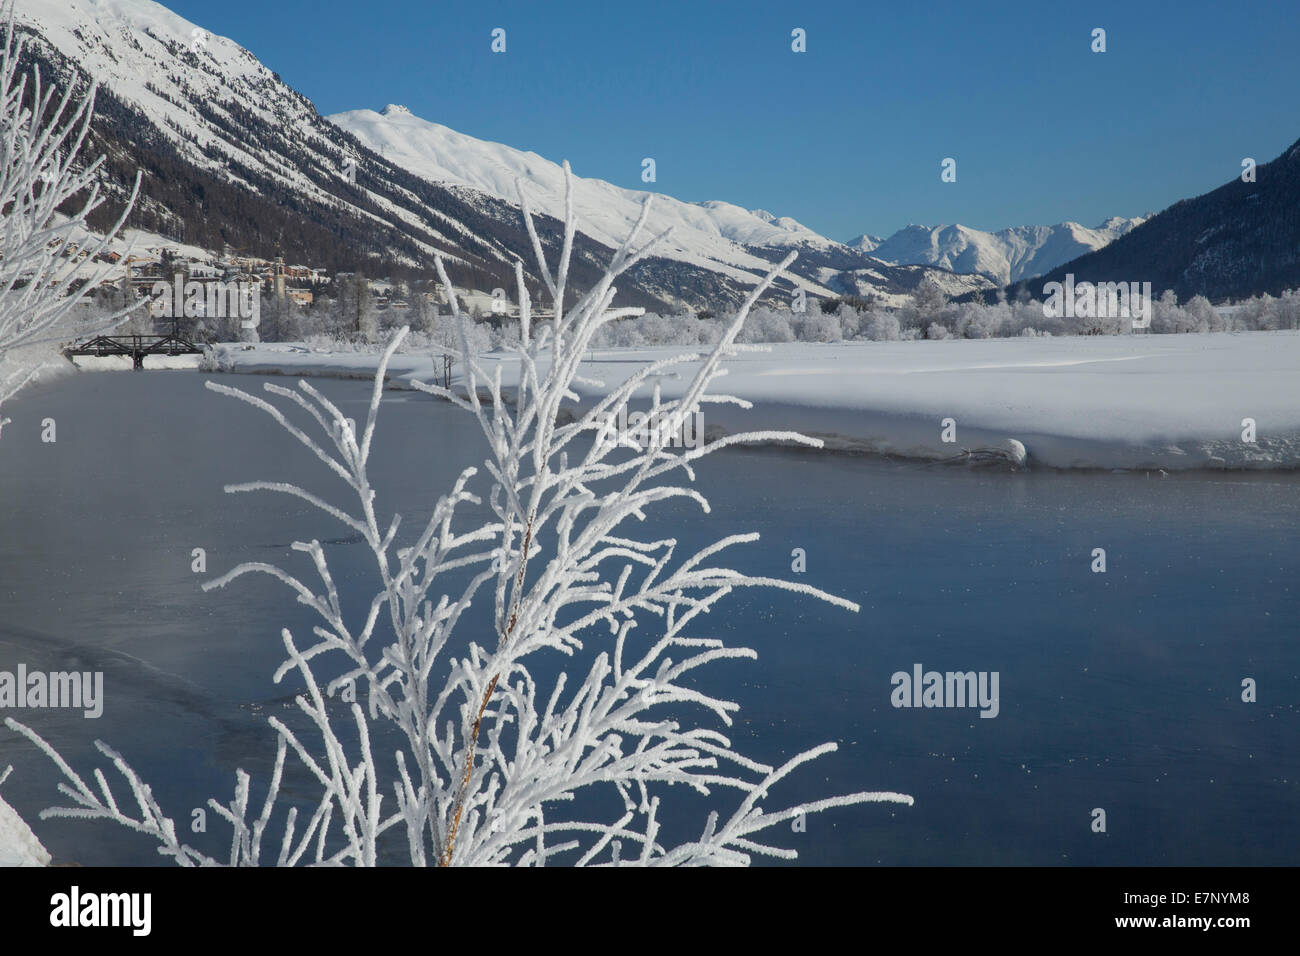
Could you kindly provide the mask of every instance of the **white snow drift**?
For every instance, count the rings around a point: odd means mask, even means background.
[[[725,391],[754,403],[749,411],[725,404],[704,407],[706,434],[761,429],[791,429],[826,439],[827,448],[928,459],[952,458],[965,450],[1000,449],[1015,458],[1013,441],[1024,445],[1028,464],[1046,467],[1160,469],[1300,467],[1300,332],[1271,332],[816,344],[792,343],[769,346],[770,351],[746,353],[729,360]],[[233,372],[370,377],[377,356],[310,351],[300,346],[267,344],[254,347],[220,346],[218,362]],[[644,364],[685,349],[596,350],[583,364],[583,376],[614,387]],[[390,369],[390,385],[403,388],[412,380],[433,381],[433,357],[415,353],[395,356]],[[504,382],[517,382],[518,364],[505,354],[490,353],[481,359],[487,367],[500,362]],[[588,406],[604,393],[601,386],[576,384],[581,406]],[[666,399],[683,386],[684,378],[662,382]],[[942,441],[944,419],[953,419],[955,442]]]

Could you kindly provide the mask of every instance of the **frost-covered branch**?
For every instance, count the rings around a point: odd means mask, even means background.
[[[637,528],[652,511],[675,501],[709,512],[709,502],[693,485],[694,461],[736,442],[770,437],[817,446],[819,441],[791,433],[740,435],[694,448],[678,448],[670,436],[707,401],[745,402],[711,392],[751,308],[792,257],[759,282],[712,351],[648,364],[581,414],[571,416],[583,356],[602,325],[638,310],[613,309],[617,277],[649,255],[664,236],[638,243],[650,205],[593,288],[564,310],[575,222],[569,198],[560,255],[552,272],[521,194],[539,272],[556,305],[553,321],[535,324],[521,264],[516,269],[521,314],[518,389],[507,397],[498,372],[488,377],[469,346],[470,324],[451,295],[463,380],[420,386],[474,415],[487,447],[482,471],[467,467],[421,526],[402,534],[399,516],[382,517],[368,470],[387,367],[406,330],[394,335],[380,360],[364,422],[355,423],[310,383],[264,385],[265,398],[212,382],[207,386],[268,416],[346,486],[346,501],[329,501],[293,484],[256,481],[226,487],[229,493],[267,492],[295,497],[362,537],[372,559],[376,588],[368,602],[346,608],[319,540],[293,545],[310,564],[310,576],[262,562],[242,564],[203,587],[223,589],[250,573],[279,579],[318,619],[306,641],[281,630],[286,657],[273,679],[295,681],[303,727],[272,718],[280,749],[256,821],[249,822],[253,782],[240,770],[231,802],[211,805],[233,827],[228,862],[257,865],[290,753],[316,782],[320,795],[303,827],[296,806],[282,816],[278,864],[371,865],[401,857],[416,865],[625,865],[746,864],[757,854],[793,859],[794,852],[771,841],[771,828],[803,814],[870,802],[912,803],[912,797],[892,792],[855,793],[768,811],[771,791],[800,766],[836,748],[827,742],[773,767],[739,753],[727,733],[739,705],[705,690],[696,673],[720,660],[756,657],[754,650],[729,646],[706,627],[722,600],[739,588],[768,588],[857,612],[858,605],[799,582],[746,575],[723,564],[723,554],[758,540],[757,534],[731,535],[684,554],[674,538],[638,535]],[[79,804],[62,812],[103,817],[153,834],[177,862],[209,862],[176,843],[173,830],[116,755],[106,750],[142,800],[140,817],[123,816],[38,740],[72,784],[63,790]],[[664,839],[668,795],[683,788],[732,803],[730,813],[709,813],[694,839],[673,846]],[[661,425],[638,442],[606,441],[612,421],[646,403]],[[686,363],[701,360],[678,398],[665,398],[660,381]],[[491,516],[477,525],[461,520],[462,505],[485,505]],[[556,652],[567,667],[533,670],[545,652]],[[322,685],[314,669],[326,657],[336,677]]]
[[[58,99],[55,88],[43,84],[38,67],[28,77],[17,70],[26,37],[15,38],[12,4],[10,0],[0,65],[0,406],[34,378],[49,357],[49,347],[62,337],[61,324],[75,306],[82,289],[91,289],[108,275],[111,264],[94,264],[124,223],[139,191],[140,175],[117,223],[104,235],[96,238],[87,228],[87,219],[103,202],[99,182],[103,156],[77,169],[74,165],[89,132],[95,97],[95,87],[75,102],[72,82]],[[103,328],[117,324],[133,309],[127,308],[105,320]],[[58,213],[64,204],[71,204],[71,213]]]

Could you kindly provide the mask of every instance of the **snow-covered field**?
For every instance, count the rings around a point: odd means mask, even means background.
[[[1030,466],[1113,469],[1300,468],[1300,331],[1238,333],[773,345],[768,352],[736,355],[719,387],[755,404],[749,412],[730,405],[707,405],[704,411],[705,432],[792,428],[825,439],[828,448],[928,459],[949,458],[966,449],[1004,447],[1009,438],[1024,443]],[[218,346],[220,365],[234,372],[297,375],[365,376],[373,373],[376,355],[310,351],[300,345]],[[612,386],[645,362],[684,351],[656,349],[594,351],[582,374]],[[413,353],[396,356],[390,368],[390,386],[403,387],[412,379],[432,381],[434,364],[431,356]],[[501,363],[503,381],[517,380],[518,361],[508,353],[486,353],[480,361],[489,374]],[[666,396],[686,384],[689,365],[663,384]],[[943,421],[955,420],[955,442],[942,441]],[[582,404],[592,401],[602,390],[583,385]],[[1243,440],[1248,418],[1254,421],[1255,441]]]

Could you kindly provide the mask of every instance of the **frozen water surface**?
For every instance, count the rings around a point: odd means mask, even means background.
[[[842,746],[772,794],[781,805],[840,792],[885,789],[911,793],[916,806],[867,805],[819,815],[783,839],[809,864],[1294,864],[1300,840],[1300,647],[1296,569],[1300,566],[1300,479],[1293,473],[1010,472],[770,449],[727,451],[704,462],[698,482],[715,507],[707,521],[686,509],[658,514],[644,533],[673,529],[686,546],[736,531],[758,530],[763,538],[729,563],[750,573],[791,575],[792,549],[806,551],[805,581],[862,603],[857,616],[783,593],[756,591],[728,597],[697,632],[756,647],[759,661],[721,663],[700,677],[740,701],[739,749],[770,762],[829,738]],[[293,561],[288,545],[297,538],[325,540],[346,603],[359,610],[370,594],[363,555],[344,529],[281,495],[223,495],[223,484],[257,478],[291,480],[337,499],[343,488],[253,409],[209,392],[194,372],[80,375],[32,388],[8,407],[0,457],[0,669],[103,670],[107,697],[102,719],[52,710],[17,712],[88,773],[97,736],[123,751],[181,826],[209,795],[229,800],[236,765],[264,778],[275,747],[265,717],[284,713],[296,686],[271,684],[282,625],[303,632],[313,620],[280,585],[253,577],[206,595],[198,584],[246,559]],[[414,519],[483,449],[470,416],[423,396],[401,391],[386,398],[372,467],[383,504]],[[3,792],[58,860],[93,864],[158,862],[151,843],[108,825],[34,818],[56,799],[54,769],[24,741],[0,733],[0,765],[16,765]],[[927,670],[999,672],[1000,714],[981,720],[978,710],[891,707],[891,675],[917,664]],[[342,407],[364,412],[368,386],[361,381],[317,381]],[[683,829],[698,830],[704,809],[685,794],[669,793],[664,807]],[[239,388],[261,390],[258,376],[213,376]],[[206,841],[215,852],[226,836],[211,813]],[[192,573],[192,549],[205,548],[208,575]],[[57,443],[39,441],[44,418],[57,420]],[[1107,833],[1091,832],[1093,808],[1106,809]],[[1241,702],[1244,678],[1257,681],[1258,702]],[[1107,573],[1091,572],[1094,548],[1105,548]]]

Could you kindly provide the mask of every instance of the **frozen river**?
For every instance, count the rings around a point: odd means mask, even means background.
[[[1296,864],[1300,838],[1300,477],[1294,473],[1011,473],[765,449],[726,451],[705,461],[698,478],[715,514],[661,513],[660,522],[690,546],[736,531],[758,530],[763,540],[735,553],[730,564],[750,573],[790,576],[793,549],[806,552],[805,581],[861,603],[859,615],[773,592],[733,593],[712,616],[712,632],[758,649],[758,661],[717,664],[700,678],[740,703],[739,750],[771,762],[827,739],[841,742],[841,751],[810,766],[772,796],[779,804],[877,788],[913,794],[916,806],[869,805],[818,815],[778,840],[818,864]],[[31,389],[10,405],[0,450],[0,669],[103,671],[104,711],[96,721],[68,711],[4,711],[36,727],[87,773],[97,736],[123,752],[182,826],[210,795],[228,801],[237,765],[263,777],[275,746],[265,720],[294,689],[269,681],[281,658],[280,627],[304,633],[312,619],[280,585],[253,577],[206,595],[198,585],[243,560],[289,560],[294,539],[327,540],[346,604],[369,600],[360,547],[316,513],[278,495],[223,495],[223,484],[260,478],[295,481],[336,498],[341,488],[254,409],[207,391],[194,371],[83,374]],[[482,442],[469,415],[405,391],[386,398],[373,465],[382,503],[415,524],[461,468],[482,458]],[[54,770],[31,746],[0,729],[0,767],[16,766],[3,791],[59,860],[92,864],[157,862],[151,843],[106,824],[34,820],[36,811],[56,801]],[[892,674],[922,670],[997,673],[998,716],[984,720],[976,708],[894,707]],[[370,386],[360,381],[321,380],[324,392],[360,418]],[[188,838],[216,853],[227,834],[210,813],[208,835]],[[213,377],[252,391],[264,380],[242,375]],[[206,550],[207,575],[190,570],[195,547]],[[41,442],[44,420],[54,419],[57,441]],[[1258,685],[1255,703],[1241,700],[1246,678]],[[1106,550],[1106,573],[1093,573],[1096,548]],[[1095,809],[1105,810],[1106,832],[1094,832]]]

